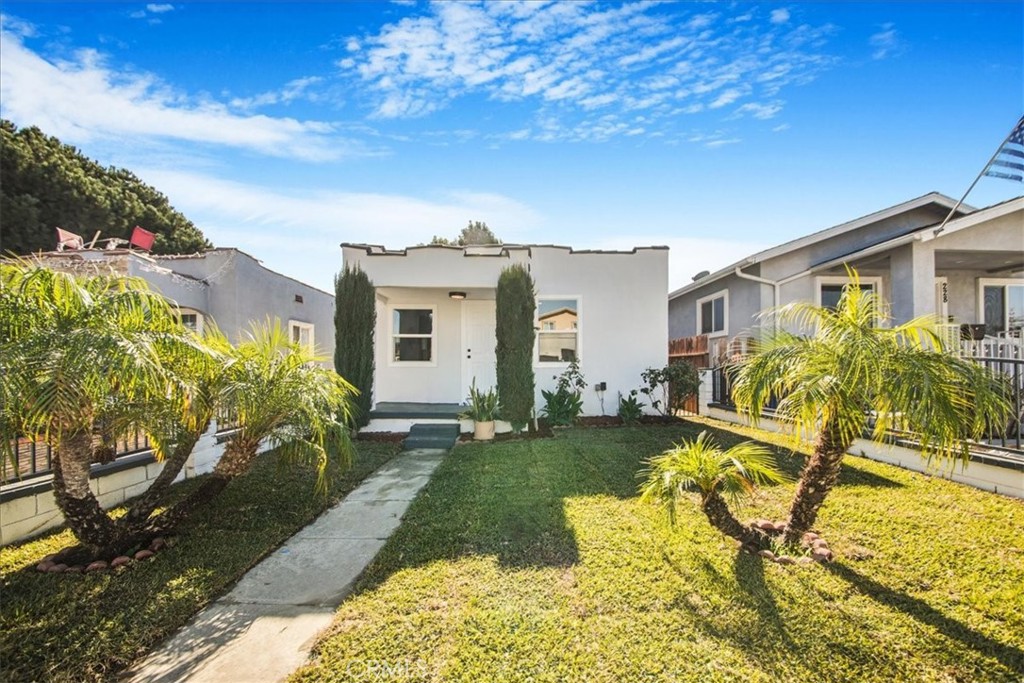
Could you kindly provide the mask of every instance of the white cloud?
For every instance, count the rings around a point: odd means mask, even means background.
[[[249,98],[235,98],[230,101],[230,106],[242,109],[248,109],[277,104],[288,104],[298,99],[306,99],[312,101],[318,101],[320,96],[314,92],[310,92],[310,87],[324,82],[322,77],[305,77],[290,81],[281,89],[274,91],[268,91]]]
[[[755,118],[763,120],[774,118],[782,109],[782,103],[777,101],[769,103],[746,103],[739,107],[735,112],[737,116],[742,116],[748,113]]]
[[[879,31],[869,37],[869,43],[873,50],[872,55],[872,59],[879,60],[892,56],[897,56],[904,51],[904,45],[899,33],[895,28],[893,23],[886,23],[881,26]]]
[[[204,174],[171,170],[139,168],[136,172],[144,181],[160,188],[175,207],[190,216],[217,246],[234,246],[262,257],[270,267],[323,288],[330,288],[333,275],[340,269],[340,242],[365,242],[400,248],[426,242],[435,234],[456,234],[466,221],[476,217],[487,222],[505,241],[517,241],[540,224],[541,218],[532,208],[498,193],[456,190],[426,198],[389,194],[297,189],[277,186],[273,188],[230,181]]]
[[[38,35],[38,31],[34,24],[6,14],[0,13],[0,27],[4,31],[20,38],[30,38]]]
[[[175,5],[167,3],[158,4],[154,3],[146,4],[146,10],[151,13],[164,13],[175,10]]]
[[[772,128],[772,132],[782,132],[791,128],[790,124],[786,123],[783,123]]]
[[[0,111],[20,125],[35,125],[67,142],[79,143],[98,138],[147,139],[168,139],[225,146],[269,155],[315,161],[328,160],[359,151],[354,144],[338,137],[332,124],[314,121],[300,121],[292,118],[233,114],[224,104],[207,99],[193,98],[176,91],[151,74],[142,72],[120,72],[108,67],[102,55],[92,50],[80,50],[69,60],[48,60],[27,47],[18,34],[8,31],[5,22],[0,39]]]
[[[343,76],[358,81],[374,116],[385,118],[425,116],[451,105],[462,96],[475,95],[502,101],[534,103],[532,128],[536,139],[558,140],[582,137],[575,131],[593,127],[588,118],[595,107],[622,116],[641,108],[653,118],[647,134],[664,133],[675,124],[672,117],[681,110],[695,112],[724,107],[749,94],[755,100],[775,100],[782,88],[808,82],[833,62],[820,49],[833,27],[788,26],[789,10],[777,9],[767,17],[751,12],[729,18],[721,13],[696,13],[691,5],[632,2],[614,6],[572,2],[536,3],[494,3],[442,2],[424,5],[373,33],[346,38],[347,44],[359,46],[337,62]],[[540,118],[558,118],[558,125],[541,126]],[[620,135],[633,128],[622,127]]]
[[[723,107],[733,103],[743,95],[742,91],[738,89],[730,89],[723,92],[713,101],[707,106],[711,109],[715,109]]]
[[[711,140],[703,144],[705,147],[713,149],[728,145],[740,143],[742,140],[739,138],[730,138],[726,139],[719,139]]]

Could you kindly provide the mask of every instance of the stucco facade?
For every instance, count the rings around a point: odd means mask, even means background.
[[[589,385],[583,394],[585,415],[615,414],[618,392],[625,394],[640,385],[640,372],[649,367],[662,367],[667,361],[667,290],[668,250],[663,247],[638,248],[630,252],[590,252],[545,245],[509,245],[478,247],[423,246],[392,252],[378,246],[343,244],[343,264],[361,267],[373,282],[377,292],[376,365],[374,396],[376,402],[458,403],[464,400],[474,377],[481,388],[494,386],[494,303],[498,279],[503,269],[513,264],[524,264],[533,276],[539,306],[558,311],[558,329],[543,329],[539,319],[534,358],[538,409],[543,405],[539,391],[554,388],[556,378],[575,355]],[[604,407],[594,385],[605,382]]]
[[[48,266],[78,272],[114,272],[139,277],[178,306],[185,314],[194,315],[197,326],[213,320],[233,344],[242,341],[251,322],[277,318],[285,328],[296,326],[312,337],[312,342],[324,359],[324,366],[333,367],[334,337],[334,295],[265,268],[255,257],[233,248],[217,248],[198,254],[174,256],[155,256],[128,250],[78,250],[41,254],[39,259]]]
[[[675,339],[709,332],[700,323],[700,301],[724,295],[727,313],[725,324],[710,331],[713,345],[719,353],[728,340],[751,334],[758,324],[760,312],[795,301],[823,303],[848,281],[846,267],[856,268],[864,284],[875,287],[889,305],[893,322],[900,323],[921,315],[939,314],[953,323],[985,323],[987,315],[991,332],[1003,332],[992,323],[994,313],[983,306],[985,286],[1024,284],[1024,197],[981,209],[962,207],[940,232],[938,227],[954,205],[953,199],[934,193],[754,255],[669,294],[670,337]]]

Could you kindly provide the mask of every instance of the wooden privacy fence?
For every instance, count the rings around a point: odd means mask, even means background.
[[[669,341],[669,363],[688,363],[697,370],[710,366],[710,360],[708,346],[708,337],[704,335],[690,336]],[[686,401],[683,408],[686,413],[699,414],[699,403],[698,396],[691,396]]]

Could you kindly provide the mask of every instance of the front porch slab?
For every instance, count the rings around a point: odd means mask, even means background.
[[[460,412],[466,407],[455,403],[428,403],[406,402],[379,402],[370,413],[370,419],[445,419],[456,420]]]

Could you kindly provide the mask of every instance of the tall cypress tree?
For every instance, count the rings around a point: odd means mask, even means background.
[[[335,277],[336,302],[334,319],[336,331],[336,345],[334,361],[336,371],[358,389],[360,393],[356,400],[357,410],[356,419],[358,426],[365,426],[369,421],[369,413],[371,408],[374,373],[374,355],[373,340],[376,317],[374,286],[366,274],[357,265],[354,269],[346,264],[344,271]]]
[[[496,294],[496,370],[501,416],[510,423],[514,431],[519,432],[527,425],[534,407],[535,379],[533,369],[534,325],[535,307],[534,283],[525,266],[517,264],[504,269],[499,278]]]

